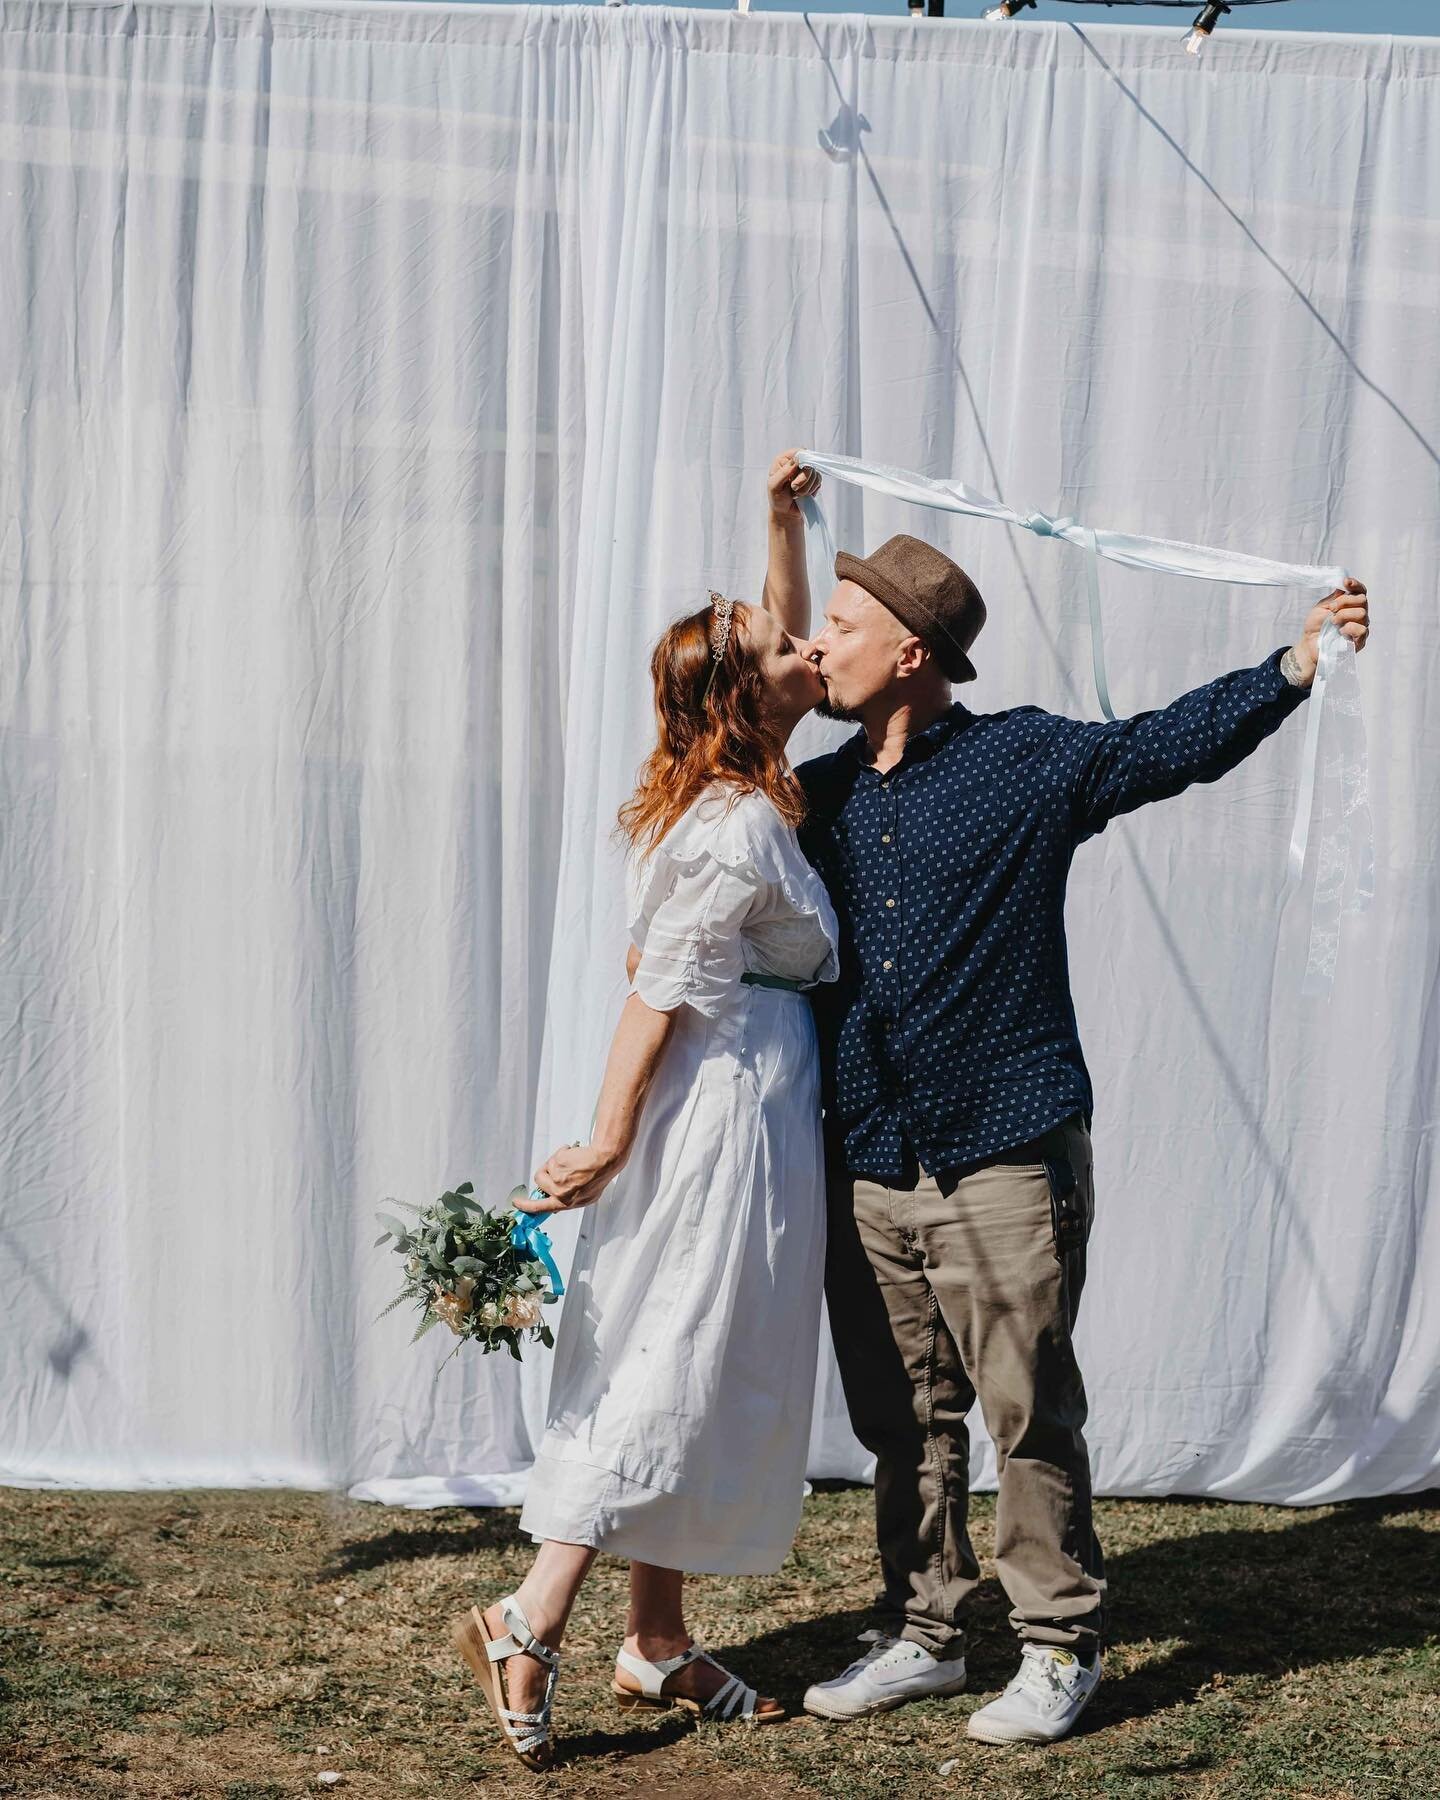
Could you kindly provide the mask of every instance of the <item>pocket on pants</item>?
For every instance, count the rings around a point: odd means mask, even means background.
[[[1088,1182],[1082,1185],[1069,1152],[1063,1151],[1043,1160],[1049,1187],[1054,1251],[1057,1261],[1063,1262],[1067,1254],[1084,1248],[1087,1243],[1093,1218]]]

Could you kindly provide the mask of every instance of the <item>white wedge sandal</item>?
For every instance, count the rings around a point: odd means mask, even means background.
[[[453,1622],[452,1639],[479,1682],[512,1751],[528,1768],[541,1771],[550,1767],[555,1756],[551,1727],[551,1710],[561,1654],[535,1637],[514,1593],[498,1601],[507,1630],[505,1635],[492,1638],[479,1605]],[[520,1652],[531,1654],[547,1665],[548,1673],[543,1702],[538,1712],[523,1712],[511,1708],[504,1673],[499,1664]]]
[[[612,1691],[621,1710],[664,1710],[677,1706],[695,1714],[697,1718],[741,1722],[751,1727],[779,1722],[788,1717],[783,1708],[762,1712],[756,1710],[759,1694],[693,1642],[685,1652],[655,1663],[630,1653],[622,1646],[617,1653],[617,1664],[642,1682],[638,1693],[612,1680]],[[662,1693],[663,1684],[667,1677],[697,1660],[707,1661],[728,1679],[704,1704],[687,1695]]]

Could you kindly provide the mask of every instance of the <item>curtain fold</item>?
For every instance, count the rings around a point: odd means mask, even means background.
[[[714,588],[756,598],[764,575],[766,466],[797,445],[975,481],[1003,501],[1292,562],[1343,562],[1370,585],[1375,637],[1358,664],[1370,737],[1377,896],[1324,1004],[1298,996],[1308,916],[1282,886],[1302,718],[1227,777],[1121,821],[1077,854],[1066,906],[1077,1017],[1096,1088],[1097,1221],[1080,1331],[1097,1489],[1303,1502],[1425,1487],[1440,1469],[1437,1120],[1440,1115],[1440,746],[1432,723],[1440,406],[1440,47],[1425,40],[1227,31],[1198,70],[1169,30],[622,8],[0,0],[0,1333],[0,1480],[21,1485],[325,1485],[413,1504],[516,1500],[544,1421],[546,1361],[458,1356],[431,1387],[442,1344],[409,1345],[372,1209],[470,1179],[496,1203],[558,1143],[584,1136],[624,988],[625,894],[613,822],[652,732],[647,657],[659,629]],[[1026,534],[829,484],[827,516],[847,548],[915,531],[963,562],[990,607],[966,704],[1093,714],[1083,571]],[[1106,653],[1118,710],[1146,710],[1298,636],[1304,598],[1106,570]],[[811,1474],[865,1475],[826,1349],[812,1437]],[[812,720],[791,745],[798,761],[846,735]],[[995,1475],[977,1413],[975,1481]]]

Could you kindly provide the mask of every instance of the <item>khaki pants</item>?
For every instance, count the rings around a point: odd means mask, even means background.
[[[836,1144],[827,1142],[829,1217],[826,1292],[832,1335],[853,1427],[862,1444],[876,1456],[877,1537],[885,1583],[882,1624],[941,1658],[963,1652],[962,1604],[980,1580],[967,1528],[969,1438],[965,1420],[977,1398],[998,1456],[995,1560],[1020,1637],[1074,1648],[1085,1657],[1098,1645],[1103,1627],[1104,1563],[1092,1526],[1085,1393],[1070,1338],[1083,1283],[1093,1201],[1091,1146],[1084,1119],[1078,1113],[1033,1142],[973,1170],[938,1181],[923,1172],[915,1190],[892,1189],[846,1172]]]

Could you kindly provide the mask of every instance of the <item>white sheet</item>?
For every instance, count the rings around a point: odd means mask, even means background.
[[[1305,1501],[1424,1487],[1440,1466],[1436,1130],[1440,1101],[1436,647],[1440,50],[1432,41],[1224,31],[1197,67],[1170,29],[590,8],[4,2],[0,11],[0,871],[0,1480],[81,1486],[331,1484],[393,1498],[516,1497],[543,1417],[544,1362],[457,1357],[433,1391],[434,1335],[412,1350],[374,1230],[372,1208],[470,1178],[498,1200],[558,1142],[583,1135],[624,982],[624,890],[609,828],[650,732],[646,651],[661,625],[711,587],[759,593],[769,458],[794,444],[977,481],[1002,500],[1141,533],[1350,568],[1370,585],[1376,636],[1358,663],[1370,736],[1377,899],[1345,943],[1328,1003],[1298,995],[1307,921],[1280,879],[1298,759],[1298,717],[1228,778],[1127,818],[1078,854],[1068,908],[1077,1016],[1095,1081],[1098,1220],[1081,1333],[1098,1489]],[[965,563],[991,608],[966,704],[1092,713],[1082,561],[1016,532],[830,486],[837,538],[857,550],[916,526]],[[1145,709],[1294,638],[1305,599],[1106,572],[1106,640],[1116,709]],[[825,1358],[810,1473],[864,1472]]]

